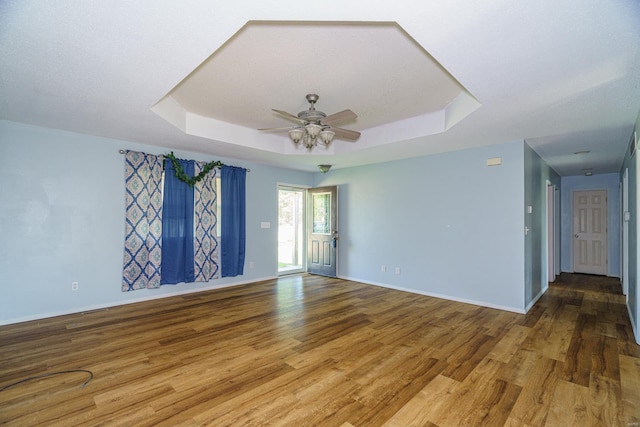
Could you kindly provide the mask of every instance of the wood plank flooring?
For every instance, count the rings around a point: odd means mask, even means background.
[[[25,382],[0,392],[0,424],[27,426],[121,425],[128,426],[382,426],[640,426],[640,349],[634,340],[619,282],[610,278],[563,274],[526,316],[347,281],[304,275],[37,321],[0,327],[0,388],[25,378],[55,371],[87,369],[95,376],[83,389],[87,373],[67,373]]]

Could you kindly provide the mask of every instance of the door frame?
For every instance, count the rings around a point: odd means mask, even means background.
[[[625,168],[622,181],[622,194],[621,201],[622,205],[621,212],[621,220],[622,228],[621,226],[622,239],[621,246],[622,244],[621,252],[622,270],[621,274],[622,278],[622,290],[625,297],[625,301],[628,302],[629,270],[629,220],[628,216],[630,215],[629,206],[628,168]]]
[[[278,221],[276,257],[276,271],[278,276],[283,276],[291,274],[298,274],[306,272],[307,266],[307,234],[306,230],[307,218],[307,191],[311,187],[297,184],[279,183],[277,185],[276,193],[278,202],[276,210],[277,210],[276,214]],[[302,259],[300,260],[301,268],[284,271],[281,272],[279,266],[279,247],[280,243],[279,230],[279,200],[280,198],[279,193],[281,189],[299,190],[303,193],[302,208],[302,240],[300,243],[302,250]]]
[[[548,282],[554,282],[556,278],[556,254],[555,237],[556,233],[555,214],[555,193],[556,193],[554,184],[547,180],[547,274]]]

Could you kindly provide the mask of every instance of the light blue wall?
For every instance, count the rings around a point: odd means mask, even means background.
[[[2,150],[0,164],[0,324],[127,303],[166,295],[253,281],[277,276],[277,182],[286,182],[310,187],[314,174],[299,172],[219,158],[227,163],[252,169],[247,178],[247,245],[245,275],[215,280],[208,283],[165,286],[155,290],[142,290],[124,293],[120,289],[123,255],[124,225],[124,160],[118,149],[130,149],[160,154],[170,151],[161,148],[8,122],[0,120],[0,139]],[[174,150],[178,157],[211,161],[213,157]],[[71,291],[72,281],[79,281],[79,291]],[[260,222],[271,222],[271,229],[261,229]],[[254,262],[254,269],[248,268],[250,260]]]
[[[328,174],[305,173],[221,158],[225,162],[252,169],[247,178],[247,261],[244,277],[217,279],[205,284],[184,284],[124,293],[120,290],[124,227],[123,157],[117,152],[122,147],[161,155],[168,149],[8,122],[0,122],[0,139],[4,153],[0,159],[0,263],[0,324],[118,305],[153,298],[271,278],[277,275],[277,183],[305,186],[338,184],[340,188],[340,239],[339,276],[440,297],[522,312],[525,308],[527,292],[535,295],[536,287],[525,288],[525,157],[536,182],[545,179],[539,163],[531,153],[526,155],[523,141],[355,168],[331,170]],[[179,157],[210,161],[213,157],[174,150]],[[502,157],[502,166],[487,167],[487,158]],[[71,292],[71,281],[78,281],[81,289]],[[271,228],[261,229],[260,222],[271,222]]]
[[[561,182],[562,241],[562,272],[573,272],[573,214],[572,205],[573,191],[580,190],[607,190],[608,198],[608,216],[607,220],[608,228],[608,276],[620,277],[620,175],[616,173],[594,175],[590,177],[584,176],[574,176],[562,177]]]
[[[522,312],[524,308],[524,166],[523,141],[348,169],[335,169],[326,174],[317,174],[316,186],[339,185],[339,221],[340,241],[338,270],[341,277],[437,296]],[[502,166],[486,167],[486,159],[502,156]],[[400,267],[401,275],[395,275],[395,267]],[[381,265],[386,265],[386,272],[381,272]]]
[[[560,188],[560,177],[554,170],[549,167],[529,145],[525,143],[524,148],[525,202],[523,208],[523,214],[525,218],[525,225],[530,230],[525,238],[525,306],[529,308],[541,296],[548,286],[548,232],[547,211],[548,207],[547,196],[547,188],[548,182]],[[531,205],[531,213],[526,209]]]

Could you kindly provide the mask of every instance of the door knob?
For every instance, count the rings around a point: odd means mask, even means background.
[[[575,238],[579,238],[579,235],[577,234],[574,235]]]

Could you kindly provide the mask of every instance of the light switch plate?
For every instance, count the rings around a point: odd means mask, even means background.
[[[261,222],[261,227],[262,229],[266,229],[270,228],[270,222]]]

